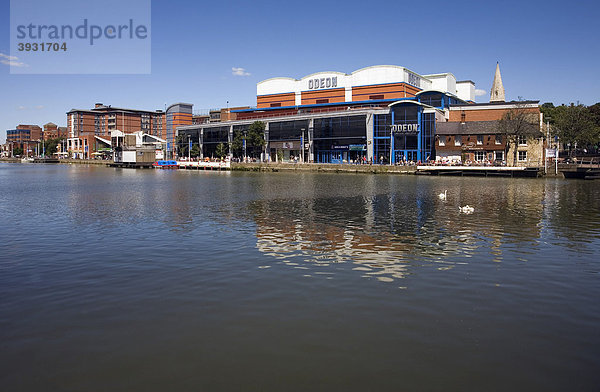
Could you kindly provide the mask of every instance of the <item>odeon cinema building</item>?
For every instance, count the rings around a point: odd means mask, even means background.
[[[424,161],[435,157],[435,145],[436,123],[446,121],[450,105],[462,105],[474,102],[475,85],[471,80],[457,81],[452,73],[421,75],[401,66],[381,65],[360,69],[349,74],[337,72],[319,72],[297,79],[286,77],[278,77],[265,80],[257,84],[257,104],[255,108],[231,110],[229,121],[178,127],[178,135],[189,136],[193,143],[199,143],[202,157],[214,156],[216,145],[223,143],[230,147],[236,132],[245,133],[252,122],[261,121],[265,124],[265,149],[261,154],[263,160],[276,161],[298,160],[304,162],[327,163],[347,163],[367,160],[374,163],[397,163],[401,161]]]

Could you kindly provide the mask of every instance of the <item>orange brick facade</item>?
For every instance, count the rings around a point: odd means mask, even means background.
[[[409,84],[403,82],[401,83],[395,83],[352,87],[351,96],[351,101],[346,100],[345,88],[338,88],[324,89],[313,91],[302,91],[300,94],[300,105],[309,105],[365,101],[407,98],[411,98],[416,96],[420,89]],[[296,106],[296,94],[292,92],[279,94],[263,95],[257,96],[257,109],[268,108]]]
[[[278,107],[285,106],[295,106],[295,93],[291,93],[278,94],[259,96],[257,98],[257,107],[260,108]]]
[[[496,121],[501,119],[510,109],[506,108],[498,109],[491,109],[488,108],[484,109],[453,110],[451,110],[449,114],[449,122],[461,122],[484,121]],[[539,114],[540,112],[539,108],[526,108],[522,110],[528,113]]]
[[[376,85],[366,86],[352,87],[352,101],[358,101],[376,100],[385,99],[395,99],[413,97],[421,90],[406,83],[397,83],[393,84]]]

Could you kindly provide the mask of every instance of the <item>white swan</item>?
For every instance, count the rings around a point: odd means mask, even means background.
[[[474,212],[474,207],[468,206],[470,205],[464,205],[466,206],[459,207],[459,211],[466,214],[470,214]]]
[[[439,199],[444,200],[446,200],[447,196],[447,190],[445,190],[444,193],[441,193],[438,195]]]

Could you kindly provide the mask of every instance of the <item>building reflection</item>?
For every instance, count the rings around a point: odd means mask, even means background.
[[[383,281],[391,281],[405,277],[417,268],[432,268],[446,270],[472,262],[474,256],[487,255],[485,260],[503,262],[509,249],[511,258],[518,257],[526,260],[532,247],[539,246],[544,214],[544,182],[527,180],[529,183],[507,179],[501,187],[497,181],[475,180],[478,186],[475,196],[472,188],[459,182],[449,192],[448,202],[438,200],[435,181],[419,184],[417,191],[400,191],[362,196],[296,199],[262,199],[251,202],[248,208],[256,225],[257,248],[262,252],[293,266],[302,265],[310,268],[331,265],[335,263],[354,263],[353,269],[368,277],[375,277]],[[465,204],[475,205],[476,212],[470,215],[460,214],[458,206]]]

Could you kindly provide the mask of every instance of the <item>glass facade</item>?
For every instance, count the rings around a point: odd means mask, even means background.
[[[360,163],[366,155],[366,116],[363,115],[359,116],[343,116],[313,119],[313,145],[315,160],[318,163]]]
[[[389,114],[375,116],[373,133],[374,143],[373,159],[374,163],[391,164],[424,161],[434,158],[435,113],[423,113],[424,107],[413,102],[402,102],[393,106]],[[433,99],[441,98],[441,94],[428,96]]]
[[[305,133],[308,129],[308,120],[295,120],[293,121],[269,122],[269,141],[287,141],[300,140],[301,138],[303,128]]]
[[[398,131],[393,132],[393,136],[391,149],[394,153],[391,158],[391,163],[411,162],[415,162],[422,159],[421,142],[420,137],[422,134],[422,125],[421,121],[422,107],[415,104],[408,103],[395,106],[391,109],[393,125],[406,125],[410,130],[405,132],[401,126]],[[409,127],[416,125],[416,129]]]
[[[435,136],[435,113],[423,113],[422,117],[421,128],[421,136],[422,140],[423,152],[421,160],[426,161],[434,158],[435,153],[434,148],[435,144],[434,140]]]
[[[438,108],[442,108],[444,107],[443,103],[443,99],[444,95],[441,93],[424,93],[419,95],[419,102],[431,106]]]
[[[373,163],[396,164],[410,161],[416,163],[435,159],[436,116],[441,115],[440,109],[446,108],[450,105],[464,102],[455,97],[436,91],[429,91],[418,95],[415,100],[401,100],[389,106],[389,113],[379,114],[374,113],[387,111],[385,107],[375,108],[369,123],[372,129],[367,129],[367,116],[350,111],[331,113],[331,117],[323,117],[310,119],[295,119],[288,117],[285,121],[264,119],[268,126],[266,138],[268,143],[266,151],[272,161],[308,160],[309,148],[312,152],[315,163],[354,163],[363,162],[372,143],[372,154],[371,158]],[[211,156],[219,143],[229,144],[229,126],[220,126],[216,125],[204,127],[203,146],[204,156]],[[234,155],[241,155],[243,149],[238,142],[241,135],[248,129],[249,124],[238,124],[233,126]],[[451,142],[444,139],[444,144]]]
[[[216,127],[204,128],[203,133],[202,143],[203,155],[205,157],[212,158],[216,157],[216,149],[218,144],[222,143],[228,148],[229,132],[230,126],[222,126],[220,127]]]

